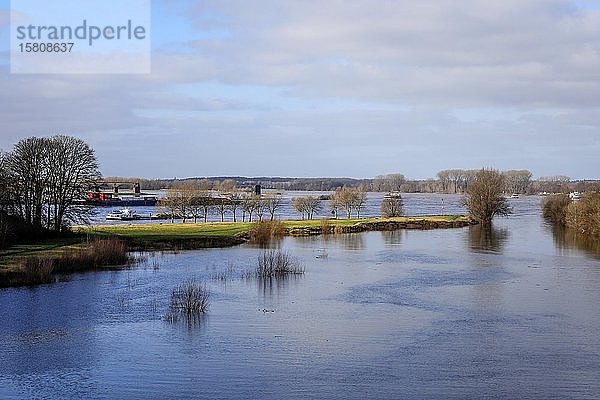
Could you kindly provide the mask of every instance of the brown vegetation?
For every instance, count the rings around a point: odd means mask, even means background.
[[[580,201],[569,204],[566,208],[565,221],[567,227],[572,229],[581,234],[592,236],[600,235],[600,193],[590,193],[583,196],[583,197]]]
[[[294,258],[288,253],[281,250],[266,250],[259,255],[257,260],[256,275],[261,278],[284,277],[288,275],[297,275],[304,274],[304,267]]]
[[[172,290],[170,302],[169,312],[165,315],[165,319],[170,322],[177,322],[180,317],[184,317],[188,322],[194,320],[199,315],[207,312],[210,304],[210,293],[203,283],[194,280],[190,280],[179,285]]]
[[[494,217],[498,215],[509,215],[511,211],[507,201],[503,195],[505,184],[505,180],[502,174],[495,170],[487,169],[483,169],[478,171],[473,181],[469,186],[467,190],[467,196],[465,200],[465,204],[471,217],[478,222],[484,225],[489,225]]]
[[[564,226],[566,223],[566,215],[567,207],[572,202],[568,195],[564,194],[560,194],[547,197],[542,203],[542,214],[545,219],[554,224]]]
[[[382,201],[380,208],[381,213],[384,218],[394,217],[398,217],[403,215],[403,200],[400,194],[393,194],[395,195],[386,196]]]
[[[255,223],[249,233],[250,241],[261,246],[268,246],[275,240],[281,239],[286,234],[286,230],[285,225],[280,221],[274,220],[272,221],[259,221]]]

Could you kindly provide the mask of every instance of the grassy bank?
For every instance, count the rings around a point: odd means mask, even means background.
[[[136,224],[86,227],[80,228],[80,232],[89,235],[100,237],[117,237],[123,240],[135,248],[142,247],[159,249],[170,244],[194,244],[198,247],[220,247],[238,244],[246,241],[254,223],[244,222],[215,222],[213,223],[188,223]],[[288,235],[301,235],[327,233],[343,233],[373,230],[416,229],[448,228],[465,226],[471,223],[466,216],[429,216],[425,217],[368,218],[356,219],[300,220],[285,221],[281,222]]]
[[[214,223],[174,223],[138,224],[82,227],[75,228],[73,237],[35,242],[13,246],[6,250],[0,251],[0,287],[40,283],[50,280],[52,274],[91,269],[109,265],[117,265],[116,259],[126,261],[126,251],[146,251],[191,249],[234,246],[259,237],[266,232],[254,223],[244,222],[216,222]],[[267,236],[273,237],[273,229],[278,232],[274,236],[288,235],[298,236],[406,229],[430,229],[464,227],[472,223],[466,216],[430,216],[428,217],[411,217],[283,221],[274,223],[274,228],[267,227]],[[39,275],[39,282],[35,281]]]

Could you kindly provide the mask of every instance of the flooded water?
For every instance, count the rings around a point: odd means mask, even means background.
[[[465,213],[462,197],[458,195],[440,194],[406,193],[402,195],[406,215],[452,215]],[[320,192],[286,191],[281,194],[282,202],[281,207],[277,210],[275,215],[277,219],[298,219],[302,217],[292,208],[292,200],[296,197],[308,195],[317,196],[325,196],[330,195],[334,192]],[[124,207],[97,207],[91,221],[95,224],[109,225],[118,224],[144,224],[157,222],[149,219],[130,221],[122,221],[106,220],[106,216],[109,212],[122,209]],[[369,192],[364,208],[361,212],[361,217],[373,217],[380,216],[380,205],[385,193],[379,192]],[[147,218],[165,211],[158,206],[153,207],[132,207],[132,210],[141,216]],[[321,210],[315,214],[316,218],[332,217],[328,200],[323,200]],[[221,214],[212,209],[208,216],[208,222],[221,221]],[[232,213],[226,212],[224,221],[233,221]],[[237,209],[237,221],[242,221],[241,210]],[[253,221],[257,218],[254,214]],[[267,189],[264,193],[270,193]],[[162,197],[166,193],[160,193]]]
[[[565,233],[551,231],[539,217],[539,197],[526,197],[511,200],[516,214],[496,221],[491,232],[476,227],[428,231],[399,231],[284,239],[280,246],[298,258],[307,269],[303,277],[265,281],[244,277],[244,272],[253,270],[260,249],[248,246],[157,255],[129,270],[81,274],[54,285],[0,290],[0,399],[168,399],[315,398],[355,399],[492,398],[529,399],[600,399],[600,253],[596,242],[581,242]],[[168,323],[161,318],[167,311],[172,288],[190,278],[206,281],[212,295],[209,314],[194,323]]]

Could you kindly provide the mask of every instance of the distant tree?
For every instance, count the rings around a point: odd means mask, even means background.
[[[260,222],[263,220],[263,216],[267,210],[266,205],[267,207],[267,203],[265,198],[259,195],[254,194],[256,195],[253,195],[253,199],[255,206],[254,205],[254,210]]]
[[[208,179],[200,179],[202,180],[198,180],[194,183],[196,187],[200,190],[208,191],[213,189],[215,185],[216,184],[212,181]]]
[[[179,208],[179,204],[177,196],[171,195],[170,191],[174,189],[169,189],[165,197],[159,200],[158,205],[162,210],[166,214],[170,216],[171,223],[174,223],[174,219],[178,216]]]
[[[210,191],[203,191],[201,195],[198,198],[199,203],[202,208],[203,219],[205,223],[208,221],[208,216],[211,212],[213,210],[214,204],[214,200]]]
[[[198,218],[204,215],[204,209],[203,192],[198,190],[194,190],[192,189],[186,197],[187,203],[187,210],[194,220],[194,223],[197,223]]]
[[[235,191],[231,193],[228,195],[229,201],[228,207],[232,214],[234,223],[235,222],[237,222],[237,218],[236,213],[237,213],[237,209],[240,205],[241,201],[241,196],[239,192]]]
[[[442,192],[448,192],[451,179],[450,178],[450,171],[448,170],[442,170],[437,173],[438,180],[439,180]]]
[[[329,202],[329,208],[335,219],[339,218],[338,217],[338,211],[343,208],[343,206],[340,200],[340,197],[334,194],[334,195],[330,197]]]
[[[360,189],[356,189],[355,191],[354,189],[354,203],[353,201],[352,208],[356,211],[357,217],[358,218],[360,218],[360,213],[366,202],[367,197],[367,193],[364,190]]]
[[[242,212],[242,216],[244,222],[245,220],[245,216],[247,212],[249,218],[249,222],[252,222],[252,215],[256,209],[257,203],[256,205],[255,197],[256,196],[247,194],[242,196],[240,201],[240,205]]]
[[[384,197],[381,204],[380,210],[383,217],[398,217],[403,215],[403,202],[402,198],[399,194],[392,196]]]
[[[342,188],[337,190],[333,196],[332,200],[339,208],[344,209],[346,213],[347,219],[350,219],[352,210],[354,205],[356,201],[355,191],[350,188]]]
[[[276,194],[272,194],[274,195],[268,195],[263,198],[264,202],[265,208],[270,215],[270,220],[273,221],[275,217],[275,213],[280,209],[283,204],[283,202],[281,196]]]
[[[393,174],[382,175],[374,177],[372,186],[373,190],[377,191],[398,192],[402,190],[402,186],[406,183],[406,179],[404,175],[399,173],[395,173]]]
[[[301,215],[302,219],[309,219],[309,220],[313,219],[314,215],[320,211],[322,206],[320,197],[314,196],[301,196],[293,199],[292,203],[292,207]]]
[[[216,210],[217,210],[221,217],[221,222],[224,222],[226,213],[229,209],[229,202],[227,198],[223,197],[223,195],[220,196],[215,198],[214,199],[214,206]]]
[[[366,201],[367,196],[365,191],[355,188],[343,188],[337,190],[333,196],[331,204],[335,206],[336,215],[338,208],[345,210],[347,218],[350,219],[353,209],[357,214],[357,218],[360,218],[360,213]]]
[[[233,192],[236,188],[236,184],[235,180],[231,179],[226,179],[221,182],[220,183],[218,189],[219,191],[225,193],[229,193]]]
[[[507,201],[503,194],[505,182],[503,176],[497,170],[489,169],[482,169],[477,174],[473,183],[469,186],[465,200],[465,204],[471,217],[483,225],[489,225],[494,217],[498,215],[508,215],[511,211]]]
[[[527,193],[528,190],[531,184],[531,179],[532,175],[530,171],[526,170],[509,170],[502,173],[504,177],[506,184],[506,191],[509,193]]]
[[[551,176],[541,177],[537,180],[541,190],[546,192],[553,193],[564,193],[569,191],[568,185],[571,179],[567,176],[562,176]]]
[[[301,215],[301,219],[304,220],[305,218],[306,211],[304,198],[302,197],[297,197],[292,199],[292,207],[297,213]]]

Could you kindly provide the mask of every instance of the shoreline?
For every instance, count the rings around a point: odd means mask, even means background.
[[[0,288],[27,286],[32,286],[49,282],[33,282],[21,268],[23,260],[32,257],[51,261],[73,252],[89,249],[91,240],[116,239],[123,242],[127,252],[179,251],[199,249],[231,247],[250,242],[252,229],[256,226],[256,222],[219,222],[201,223],[169,223],[75,227],[72,232],[81,240],[74,244],[72,238],[63,246],[53,246],[49,249],[43,247],[48,241],[14,246],[0,254]],[[427,216],[421,217],[368,218],[354,219],[300,220],[279,221],[284,230],[283,236],[307,236],[356,233],[371,231],[420,230],[460,228],[478,224],[466,216]],[[83,266],[76,271],[57,271],[52,273],[53,278],[62,274],[120,268],[127,265],[117,265]],[[13,251],[15,247],[25,248],[18,252]]]

